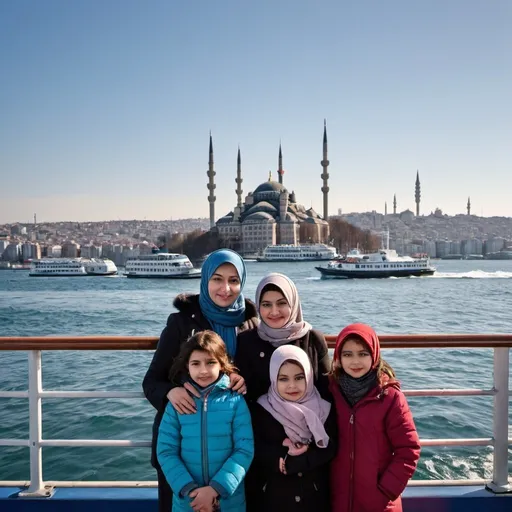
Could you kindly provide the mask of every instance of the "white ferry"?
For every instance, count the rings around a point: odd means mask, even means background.
[[[350,278],[374,278],[422,276],[427,275],[433,275],[437,268],[430,265],[429,257],[414,258],[407,256],[398,256],[395,250],[385,249],[381,249],[377,252],[369,254],[356,253],[352,251],[344,258],[330,261],[326,267],[314,267],[325,277]]]
[[[105,276],[117,274],[117,268],[113,261],[106,259],[67,258],[43,258],[39,260],[35,260],[31,263],[29,276],[38,277],[58,277],[85,276],[89,275],[94,276]]]
[[[85,270],[87,275],[96,276],[103,276],[116,275],[118,272],[117,266],[115,264],[112,260],[108,259],[91,258],[90,260],[83,260]]]
[[[125,276],[131,278],[173,278],[178,279],[197,278],[201,278],[201,271],[193,267],[189,259],[186,255],[174,253],[155,253],[157,254],[143,255],[128,259],[126,263],[125,272]]]
[[[38,277],[58,277],[81,276],[86,276],[87,273],[81,258],[43,258],[38,260],[34,260],[31,264],[29,276]]]
[[[338,256],[336,249],[325,244],[311,244],[295,245],[280,244],[276,245],[269,245],[263,250],[263,255],[257,258],[257,261],[264,262],[276,262],[280,261],[285,262],[308,261],[321,261],[332,260]]]

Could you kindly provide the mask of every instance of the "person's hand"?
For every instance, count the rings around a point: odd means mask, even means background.
[[[308,450],[308,445],[306,444],[298,443],[294,443],[288,438],[287,438],[283,441],[282,445],[288,448],[288,455],[292,456],[296,456],[300,455],[304,453]]]
[[[210,486],[204,486],[206,487],[197,488],[193,490],[189,493],[189,497],[193,499],[190,505],[194,511],[199,512],[212,512],[215,503],[218,495],[217,491]]]
[[[179,414],[194,414],[196,411],[196,407],[195,403],[193,399],[190,395],[188,391],[199,397],[199,393],[189,383],[185,383],[184,387],[176,387],[170,390],[167,395],[168,400]]]
[[[286,469],[285,460],[282,458],[280,458],[279,461],[279,471],[284,474],[286,475],[287,474]]]
[[[236,373],[231,373],[229,377],[230,379],[230,383],[228,387],[234,391],[244,395],[246,394],[247,390],[244,378],[240,375]]]

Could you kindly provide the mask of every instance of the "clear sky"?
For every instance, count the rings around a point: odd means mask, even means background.
[[[297,201],[322,213],[321,172],[323,119],[327,119],[330,168],[329,213],[376,210],[383,213],[385,200],[390,212],[395,192],[399,210],[414,209],[414,185],[417,169],[420,173],[423,214],[439,207],[447,214],[463,213],[469,195],[474,215],[512,215],[512,1],[508,0],[325,0],[194,1],[150,0],[2,0],[0,8],[0,222],[29,221],[36,212],[39,221],[129,219],[163,219],[208,216],[207,187],[208,135],[213,134],[217,190],[216,219],[228,213],[235,204],[236,151],[241,147],[244,196],[277,169],[278,145],[282,142],[285,172],[284,185],[296,191]]]

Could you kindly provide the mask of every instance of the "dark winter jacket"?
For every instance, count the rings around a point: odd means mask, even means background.
[[[276,349],[267,341],[261,339],[258,334],[257,328],[239,333],[237,343],[237,351],[235,357],[235,364],[246,382],[247,388],[246,400],[253,403],[262,395],[268,392],[270,385],[270,358]],[[330,400],[330,394],[328,390],[328,379],[326,375],[330,370],[331,363],[324,335],[319,331],[311,329],[303,338],[290,342],[304,350],[308,354],[314,374],[314,383],[322,397]]]
[[[168,402],[167,393],[178,384],[169,381],[169,371],[180,350],[181,344],[185,342],[193,333],[213,329],[202,313],[199,304],[199,295],[192,295],[180,294],[175,299],[173,305],[179,312],[173,313],[168,317],[166,326],[161,333],[159,341],[151,363],[144,378],[142,385],[145,396],[157,411],[153,426],[151,462],[153,466],[157,468],[156,451],[156,445],[158,430],[165,408]],[[257,326],[257,313],[255,305],[250,301],[246,299],[245,322],[239,326],[240,332]]]
[[[414,422],[405,397],[396,383],[383,387],[377,386],[351,408],[343,396],[337,382],[333,378],[330,382],[330,388],[336,408],[339,437],[338,451],[331,465],[331,503],[333,512],[402,512],[402,506],[400,496],[415,471],[420,452],[420,445]]]
[[[283,427],[268,411],[256,403],[251,406],[255,445],[255,458],[246,480],[246,495],[249,512],[290,512],[294,511],[307,512],[330,512],[329,475],[329,462],[336,454],[337,437],[336,414],[333,406],[325,423],[326,431],[330,438],[327,448],[318,448],[314,442],[309,447],[306,453],[298,456],[287,456],[287,448],[282,446],[283,440],[287,437]],[[278,466],[280,457],[286,458],[286,475],[280,472]]]

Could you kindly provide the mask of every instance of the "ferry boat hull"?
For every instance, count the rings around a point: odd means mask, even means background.
[[[332,257],[324,258],[319,258],[315,257],[309,258],[310,257],[298,258],[271,258],[259,257],[255,261],[262,262],[301,262],[310,261],[314,262],[319,261],[329,261],[333,259]]]
[[[157,279],[193,279],[201,277],[201,271],[197,269],[195,271],[188,274],[178,274],[154,275],[137,273],[129,272],[125,273],[126,278],[141,278],[148,279],[146,278]]]
[[[423,269],[400,269],[378,270],[363,271],[321,267],[314,267],[322,273],[322,277],[326,277],[346,279],[377,278],[402,277],[417,277],[433,275],[435,272],[435,268]]]

